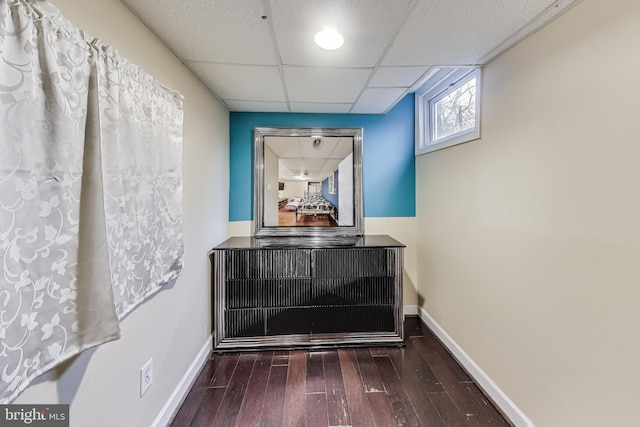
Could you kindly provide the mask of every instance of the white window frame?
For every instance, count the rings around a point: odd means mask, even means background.
[[[442,68],[434,70],[421,88],[415,92],[415,154],[420,155],[474,140],[480,139],[481,109],[481,68],[447,69]],[[433,138],[434,133],[432,115],[432,104],[440,100],[445,91],[454,91],[474,77],[476,78],[475,110],[476,118],[474,127],[437,140]]]

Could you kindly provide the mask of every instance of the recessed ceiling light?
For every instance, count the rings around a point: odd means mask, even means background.
[[[317,45],[322,48],[328,50],[334,50],[339,48],[343,45],[344,41],[343,37],[337,30],[333,29],[326,29],[319,32],[314,36],[314,40]]]

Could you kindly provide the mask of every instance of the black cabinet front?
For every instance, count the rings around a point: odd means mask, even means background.
[[[315,347],[341,345],[397,344],[402,342],[402,246],[389,238],[398,245],[386,247],[351,246],[334,248],[282,247],[265,248],[224,246],[213,250],[214,274],[214,348],[219,351],[252,348]]]

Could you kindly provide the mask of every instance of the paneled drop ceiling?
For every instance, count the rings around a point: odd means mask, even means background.
[[[434,68],[475,66],[483,64],[555,18],[580,0],[182,0],[121,0],[125,5],[172,50],[175,55],[232,111],[340,113],[385,113],[407,94],[416,90]],[[345,37],[344,47],[333,51],[323,50],[313,43],[315,33],[327,27],[336,28]]]
[[[328,176],[338,169],[339,165],[353,150],[353,139],[349,137],[265,137],[265,149],[270,149],[279,160],[279,180],[284,181],[294,181],[321,182]]]

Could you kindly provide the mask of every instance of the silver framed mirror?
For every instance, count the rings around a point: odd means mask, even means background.
[[[254,237],[331,237],[363,235],[362,154],[363,128],[345,128],[255,127],[254,135]]]

